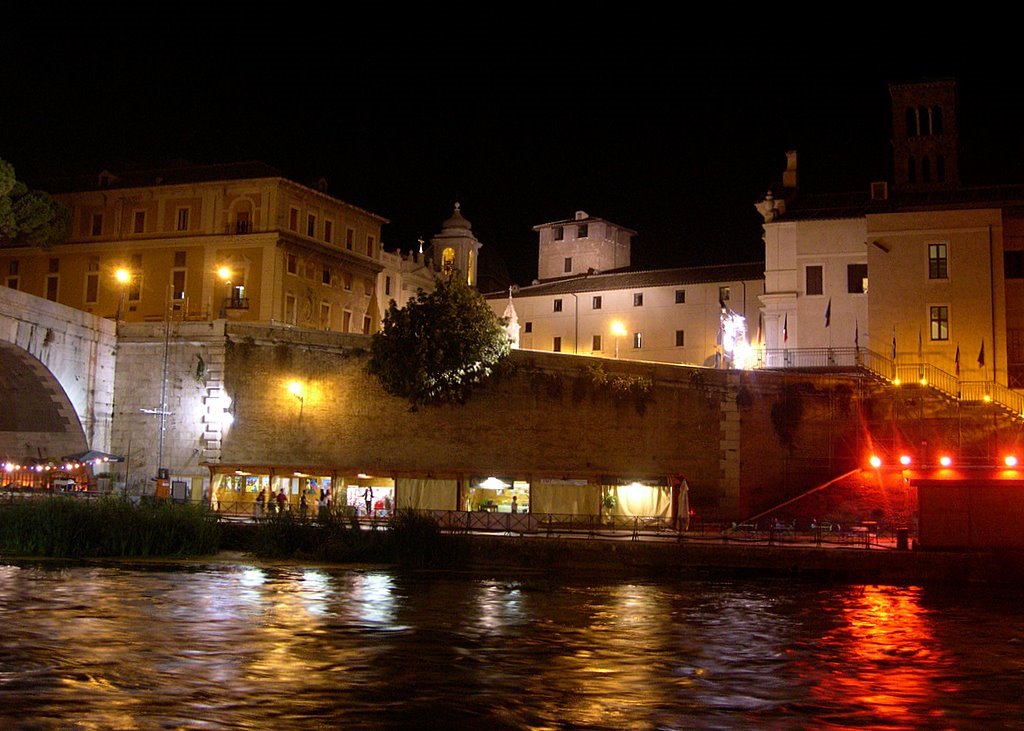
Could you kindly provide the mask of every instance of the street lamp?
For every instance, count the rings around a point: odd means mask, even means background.
[[[116,331],[119,331],[119,326],[122,315],[123,306],[126,296],[128,286],[131,280],[131,273],[128,269],[122,268],[118,268],[114,274],[115,279],[119,284],[121,288],[119,296],[115,324],[116,322]]]
[[[615,358],[618,359],[619,355],[619,338],[626,335],[627,331],[624,324],[620,321],[617,320],[612,322],[611,329],[612,332],[615,337]]]
[[[220,310],[220,318],[226,318],[226,312],[228,300],[230,296],[232,271],[229,266],[221,266],[217,272],[218,277],[226,284],[227,295],[222,300],[222,304]]]

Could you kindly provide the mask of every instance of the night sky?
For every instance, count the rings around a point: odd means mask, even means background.
[[[1024,63],[1010,55],[971,49],[923,62],[918,54],[868,53],[863,45],[828,41],[811,47],[774,32],[754,42],[699,36],[682,39],[652,20],[648,28],[608,19],[561,23],[489,18],[466,19],[446,8],[432,25],[399,34],[382,18],[357,24],[286,18],[279,5],[261,15],[248,6],[181,5],[173,13],[42,20],[46,9],[1,29],[6,70],[0,93],[0,156],[15,165],[19,178],[44,189],[47,181],[73,173],[162,166],[178,161],[206,164],[261,159],[300,181],[326,177],[331,194],[391,219],[384,231],[384,247],[406,249],[436,233],[457,199],[484,247],[481,255],[523,285],[536,276],[536,224],[571,217],[578,208],[636,230],[634,265],[645,268],[761,260],[760,219],[752,205],[782,172],[786,149],[798,150],[801,187],[811,190],[858,189],[890,176],[888,82],[952,76],[959,79],[963,178],[1022,180],[1024,99],[1017,78]]]

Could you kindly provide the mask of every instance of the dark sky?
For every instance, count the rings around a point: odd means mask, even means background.
[[[110,168],[159,166],[178,159],[200,164],[260,159],[301,180],[325,176],[332,194],[391,219],[383,234],[386,248],[406,248],[436,232],[457,199],[483,245],[482,257],[502,260],[515,282],[526,283],[536,275],[536,224],[571,217],[577,208],[636,230],[633,263],[646,268],[757,260],[764,256],[754,203],[784,167],[786,149],[797,149],[803,188],[861,189],[871,180],[890,178],[888,82],[949,75],[960,79],[962,141],[982,171],[1023,179],[1021,62],[1010,55],[972,49],[935,55],[882,53],[830,38],[812,48],[776,31],[760,33],[756,42],[660,27],[657,18],[640,23],[605,17],[584,22],[542,23],[537,19],[465,18],[448,8],[416,30],[408,17],[400,34],[382,17],[355,23],[321,20],[314,11],[287,14],[283,6],[185,4],[147,18],[126,11],[100,19],[41,9],[0,29],[6,73],[0,88],[0,156],[15,165],[19,178],[41,187],[54,176]]]

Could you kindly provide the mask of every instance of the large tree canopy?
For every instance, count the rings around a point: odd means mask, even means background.
[[[70,217],[67,208],[45,192],[28,189],[26,185],[16,180],[14,167],[0,158],[0,245],[23,244],[45,248],[64,241],[68,234]]]
[[[447,402],[464,402],[473,386],[485,380],[503,364],[510,351],[510,339],[501,322],[482,296],[456,276],[439,282],[433,292],[418,291],[416,298],[400,308],[392,301],[385,316],[382,330],[373,336],[369,369],[379,380],[388,393],[409,399],[414,405]]]

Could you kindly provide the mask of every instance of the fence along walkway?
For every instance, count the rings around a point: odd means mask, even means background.
[[[856,369],[865,371],[895,385],[902,383],[918,383],[933,389],[951,399],[966,403],[993,403],[1018,419],[1024,420],[1024,394],[993,381],[964,380],[927,362],[904,362],[892,359],[865,348],[810,348],[806,349],[769,349],[758,352],[755,368],[772,369]]]

